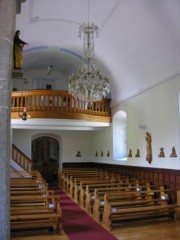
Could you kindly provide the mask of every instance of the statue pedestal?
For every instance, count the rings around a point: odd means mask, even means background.
[[[12,72],[12,77],[13,79],[18,78],[23,78],[23,70],[21,69],[13,69]]]

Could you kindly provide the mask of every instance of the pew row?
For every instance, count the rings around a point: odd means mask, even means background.
[[[107,183],[95,183],[97,184],[90,183],[83,188],[80,189],[80,200],[79,202],[81,207],[84,207],[85,209],[88,213],[92,213],[94,202],[101,194],[102,198],[106,192],[111,191],[135,191],[149,190],[150,192],[150,186],[148,183],[145,185],[144,186],[143,182],[141,186],[136,180],[135,182],[131,182],[131,184],[121,183],[117,182]]]
[[[14,203],[12,204],[11,202],[10,217],[11,231],[21,231],[26,230],[30,231],[40,229],[49,229],[56,232],[58,234],[62,234],[62,227],[61,225],[62,213],[60,205],[60,200],[57,196],[54,200],[54,197],[50,196],[36,196],[32,195],[34,196],[12,196],[10,201]],[[50,198],[51,198],[51,202],[50,202],[46,200]]]
[[[60,205],[60,198],[54,194],[54,190],[47,190],[47,183],[39,175],[37,176],[35,172],[33,177],[19,177],[11,178],[10,187],[10,219],[11,231],[12,235],[23,233],[25,231],[31,233],[37,230],[45,230],[52,231],[59,235],[62,235],[62,224],[61,226],[62,213]]]
[[[108,200],[108,202],[113,204],[115,201],[115,203],[119,202],[121,205],[121,202],[126,203],[127,200],[128,203],[132,202],[132,203],[141,200],[145,201],[144,204],[148,200],[160,201],[162,205],[163,204],[167,204],[169,200],[169,196],[167,193],[167,189],[165,193],[163,186],[162,188],[161,186],[159,190],[154,190],[149,187],[151,186],[147,186],[147,188],[143,190],[138,191],[134,189],[134,191],[130,190],[131,191],[120,191],[117,189],[110,190],[106,189],[103,190],[103,192],[101,188],[100,190],[96,189],[94,194],[95,194],[93,209],[92,214],[93,212],[93,217],[97,220],[101,222],[105,206],[105,204]]]
[[[106,194],[104,198],[104,209],[102,215],[102,222],[105,227],[111,231],[114,226],[118,226],[123,223],[133,221],[141,220],[145,220],[161,218],[173,218],[177,216],[177,212],[180,205],[178,204],[170,204],[168,203],[168,199],[162,198],[154,198],[152,195],[149,199],[149,197],[138,198],[124,198],[118,199],[120,198],[116,195],[110,195]]]

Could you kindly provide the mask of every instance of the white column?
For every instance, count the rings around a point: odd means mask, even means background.
[[[16,10],[16,0],[0,0],[0,239],[5,240],[10,240],[10,215],[9,211],[10,207],[9,202],[9,180],[10,162],[10,158],[11,154],[10,151],[11,147],[10,128],[11,99],[11,82],[12,66],[13,44],[13,39],[15,30]]]

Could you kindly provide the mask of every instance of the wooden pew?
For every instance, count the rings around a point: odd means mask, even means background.
[[[107,183],[100,183],[96,182],[96,183],[89,182],[88,185],[84,185],[84,189],[83,186],[80,190],[80,200],[79,202],[82,208],[83,206],[88,213],[92,213],[92,209],[94,202],[95,198],[97,198],[97,194],[96,191],[103,191],[101,192],[107,191],[111,191],[109,190],[116,191],[127,191],[134,190],[139,191],[143,189],[145,190],[147,186],[147,184],[143,183],[144,185],[140,185],[140,184],[137,180],[135,181],[131,181],[129,180],[128,182],[120,181],[115,179],[111,179],[114,180]],[[103,192],[102,197],[104,194]]]
[[[24,208],[22,214],[21,212],[17,213],[17,211],[13,210],[10,216],[11,231],[21,231],[26,230],[30,231],[40,229],[50,229],[54,230],[57,234],[62,234],[62,226],[61,224],[62,214],[59,201],[57,199],[56,201],[56,211],[50,210],[52,209],[45,210],[45,207],[40,213],[36,205],[34,208]]]
[[[66,185],[68,185],[69,178],[75,176],[75,178],[78,174],[78,176],[82,176],[84,174],[93,174],[100,171],[95,168],[66,168],[68,169],[64,169],[58,172],[58,179],[59,187],[65,191],[66,189]]]
[[[84,190],[85,192],[84,188],[85,189],[88,183],[88,185],[91,184],[107,184],[111,183],[111,179],[102,178],[102,177],[97,178],[93,177],[94,178],[89,179],[91,178],[86,179],[84,178],[83,180],[81,179],[76,180],[74,186],[74,192],[73,196],[74,196],[73,198],[75,202],[79,203],[80,199],[80,192],[83,196],[84,194]],[[82,205],[82,202],[81,203]]]
[[[11,178],[10,189],[10,219],[11,229],[12,233],[26,230],[27,231],[31,231],[39,229],[49,229],[54,230],[58,234],[62,234],[62,228],[61,224],[62,214],[60,206],[60,198],[54,195],[54,190],[47,190],[47,185],[45,181],[35,171],[33,177],[21,177]]]
[[[118,188],[112,190],[108,188],[106,189],[95,189],[94,194],[94,199],[91,204],[92,205],[93,204],[92,208],[91,206],[93,216],[96,220],[101,221],[102,219],[102,214],[103,214],[106,197],[108,195],[110,199],[108,200],[110,201],[125,200],[129,201],[130,200],[137,200],[146,198],[151,199],[154,195],[154,193],[152,189],[148,186],[147,187],[142,189],[141,191],[137,191],[137,189],[135,188],[127,191],[125,190],[122,191],[122,187]]]
[[[124,180],[127,181],[127,176],[124,177],[120,176],[114,176],[114,174],[106,172],[102,172],[99,174],[96,173],[95,175],[91,173],[90,175],[84,174],[86,175],[79,175],[71,177],[69,181],[70,185],[70,190],[69,192],[71,197],[76,199],[77,201],[77,197],[76,196],[78,191],[83,187],[82,185],[84,185],[96,183],[102,183],[104,180],[104,183],[108,183],[117,182],[122,183]]]
[[[59,183],[60,181],[60,186],[66,193],[70,193],[70,196],[74,197],[73,196],[73,191],[75,190],[70,190],[70,188],[73,189],[74,185],[74,179],[75,179],[82,178],[80,179],[87,178],[96,178],[98,177],[111,179],[114,178],[120,179],[118,178],[122,177],[120,174],[116,174],[112,172],[105,171],[100,169],[95,169],[97,168],[91,169],[78,168],[76,169],[67,169],[63,171],[60,171],[60,177]],[[127,178],[127,176],[124,176],[124,178]]]
[[[52,203],[53,204],[55,204],[55,199],[54,190],[44,190],[34,188],[36,189],[34,190],[21,190],[21,189],[17,191],[18,190],[11,189],[11,186],[10,188],[10,206],[26,206],[33,205],[46,206]]]
[[[24,204],[16,204],[12,205],[11,203],[10,214],[13,215],[29,214],[40,213],[52,213],[61,212],[60,203],[60,197],[51,195],[48,200],[44,202],[44,198],[42,204],[39,204],[39,201],[36,202],[37,198],[36,200],[30,203],[32,196],[27,196],[29,197],[28,204],[26,204],[27,202],[27,197]],[[37,199],[39,200],[41,200],[41,198]],[[19,198],[18,196],[18,200],[19,202]],[[24,203],[24,199],[23,199],[23,203]],[[23,198],[23,195],[22,197]]]
[[[10,194],[11,196],[15,196],[20,195],[20,196],[24,195],[22,196],[32,195],[30,196],[37,195],[35,196],[40,195],[53,195],[54,193],[54,191],[52,190],[46,190],[37,188],[33,189],[35,188],[30,188],[24,189],[26,188],[21,189],[23,188],[17,189],[14,188],[10,189]]]
[[[176,213],[176,210],[178,206],[177,204],[168,204],[168,198],[154,198],[154,196],[149,197],[143,196],[141,199],[139,195],[136,199],[135,196],[131,198],[128,195],[128,198],[125,196],[121,198],[116,195],[106,194],[104,198],[104,210],[102,215],[103,225],[107,228],[111,230],[113,226],[114,225],[122,223],[126,221],[132,221],[150,219],[170,217],[174,217]]]
[[[167,193],[165,193],[164,188],[161,186],[159,190],[155,190],[151,188],[151,187],[148,183],[144,188],[138,189],[135,188],[127,191],[122,191],[121,188],[113,189],[95,189],[95,191],[94,196],[95,196],[94,200],[93,211],[92,210],[93,216],[96,220],[101,221],[102,219],[102,215],[104,210],[104,206],[108,195],[108,201],[111,202],[115,201],[115,202],[119,201],[123,201],[127,200],[128,201],[133,200],[146,199],[151,200],[155,198],[155,197],[161,200],[166,200],[162,203],[166,204],[169,200],[169,197]]]
[[[47,235],[42,234],[44,235],[28,236],[11,236],[11,240],[69,240],[69,238],[67,236],[63,235],[60,236],[60,235],[45,234]]]
[[[73,174],[68,174],[66,179],[64,183],[63,190],[67,193],[69,193],[73,198],[74,189],[76,185],[79,185],[80,181],[82,181],[84,179],[104,178],[103,179],[107,178],[106,174],[105,174],[101,172],[81,172],[79,173],[80,172]]]
[[[20,190],[35,189],[33,190],[37,189],[46,190],[48,189],[48,185],[45,180],[40,177],[36,178],[32,177],[20,177],[16,178],[11,178],[10,181],[10,186],[11,190],[18,190],[16,191]]]
[[[84,182],[84,180],[80,186],[79,203],[81,207],[85,208],[85,210],[89,213],[90,213],[89,208],[91,204],[92,206],[91,201],[95,200],[94,199],[94,190],[96,189],[103,188],[116,189],[116,188],[121,186],[121,184],[119,183],[107,181],[99,182],[95,180],[96,181],[92,181]]]

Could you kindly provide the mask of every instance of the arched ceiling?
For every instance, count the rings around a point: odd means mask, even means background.
[[[180,0],[89,0],[89,12],[88,9],[88,0],[27,0],[21,4],[21,13],[17,15],[16,28],[21,30],[21,38],[30,44],[24,48],[24,71],[39,69],[46,69],[50,65],[67,77],[79,66],[82,53],[83,44],[82,39],[78,38],[78,29],[80,24],[88,22],[88,11],[89,13],[89,22],[98,25],[99,29],[99,37],[95,39],[95,48],[97,63],[103,74],[107,74],[110,79],[112,105],[115,105],[159,83],[170,79],[174,76],[180,74]]]

